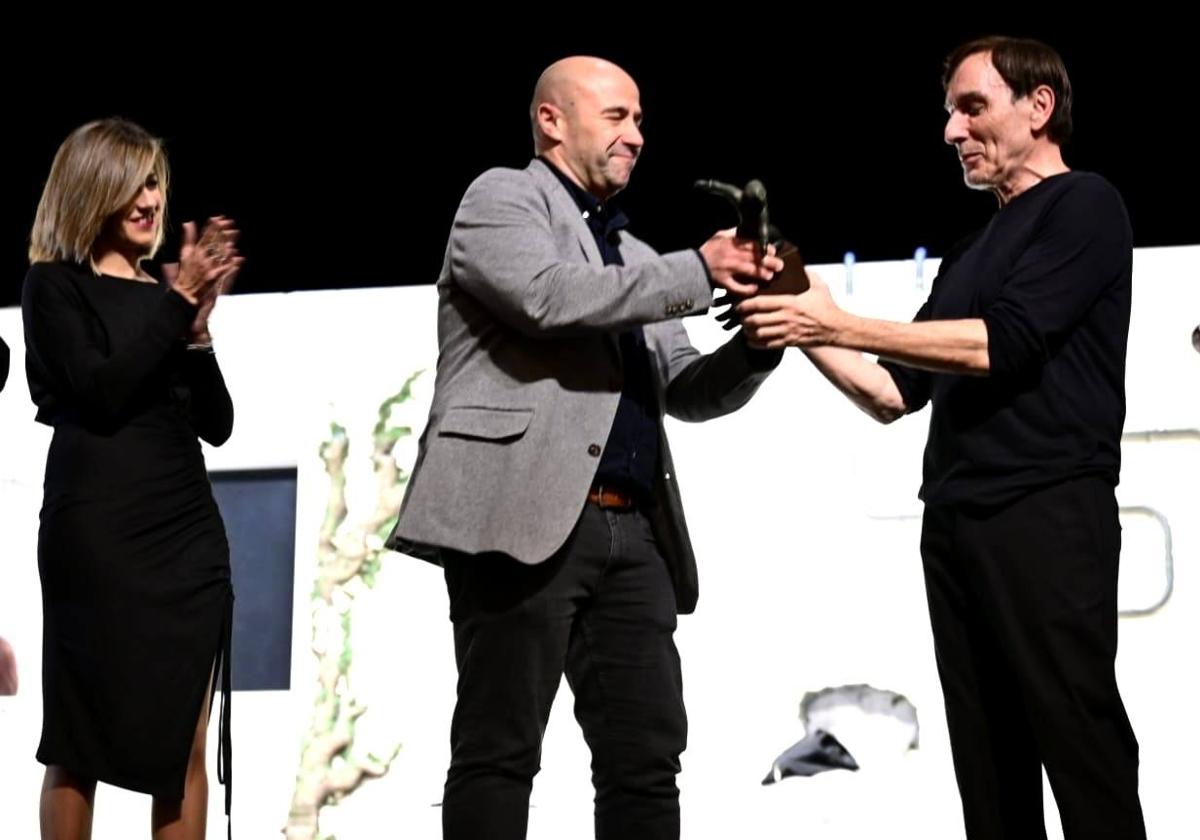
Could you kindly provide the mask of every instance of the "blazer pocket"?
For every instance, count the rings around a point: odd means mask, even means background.
[[[526,432],[533,415],[533,409],[518,409],[460,406],[454,406],[447,410],[438,428],[438,435],[442,436],[501,441],[519,438]]]

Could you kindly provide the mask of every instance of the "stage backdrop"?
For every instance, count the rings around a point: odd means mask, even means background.
[[[236,430],[226,446],[206,452],[234,544],[239,612],[233,716],[236,837],[303,837],[437,837],[455,679],[447,604],[439,568],[379,549],[405,485],[430,398],[436,361],[435,290],[419,287],[236,297],[222,301],[213,320],[218,352],[237,410]],[[832,390],[798,352],[792,351],[750,405],[734,416],[697,426],[667,421],[703,582],[698,613],[681,619],[678,635],[691,728],[681,782],[684,838],[919,835],[931,839],[961,837],[961,821],[928,626],[918,552],[920,455],[928,412],[880,428]],[[1200,358],[1188,338],[1200,315],[1200,247],[1138,251],[1127,383],[1129,403],[1120,498],[1123,529],[1119,679],[1142,750],[1142,793],[1150,836],[1166,840],[1200,837],[1192,768],[1200,751],[1195,644],[1200,637],[1200,582],[1193,578],[1200,552]],[[25,385],[19,311],[0,310],[0,333],[13,348],[13,373],[0,401],[0,635],[15,647],[21,682],[17,696],[0,698],[0,835],[35,838],[41,767],[33,760],[40,726],[40,613],[35,544],[48,429],[35,424]],[[916,750],[896,736],[897,721],[876,709],[841,717],[840,736],[863,767],[763,785],[776,757],[805,734],[799,707],[807,692],[856,684],[902,695],[915,707],[921,733]],[[564,683],[554,708],[532,800],[529,837],[536,840],[592,836],[588,758]],[[936,262],[820,267],[841,303],[856,312],[907,320],[926,295]],[[148,798],[104,786],[97,795],[96,840],[144,836],[150,819]],[[728,336],[703,316],[686,322],[695,344],[709,350]],[[211,835],[224,832],[211,729]]]

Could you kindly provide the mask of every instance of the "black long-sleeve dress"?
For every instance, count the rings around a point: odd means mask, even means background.
[[[47,459],[38,549],[44,616],[43,685],[44,719],[37,759],[104,782],[166,798],[181,798],[194,730],[215,668],[224,675],[219,768],[228,795],[228,659],[233,598],[226,533],[212,494],[198,438],[222,444],[232,431],[233,406],[214,354],[187,349],[185,338],[196,308],[166,286],[95,274],[87,267],[64,263],[36,263],[26,275],[22,298],[28,381],[38,420],[55,428]]]

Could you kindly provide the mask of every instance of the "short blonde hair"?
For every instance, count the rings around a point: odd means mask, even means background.
[[[30,237],[29,262],[66,261],[91,265],[93,248],[108,219],[124,208],[143,186],[151,174],[156,176],[164,197],[157,234],[150,256],[157,251],[164,237],[169,170],[161,141],[136,124],[122,119],[110,118],[89,123],[73,131],[58,149],[41,197]]]

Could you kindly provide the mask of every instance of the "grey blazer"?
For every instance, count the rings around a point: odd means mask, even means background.
[[[534,160],[523,170],[496,168],[483,173],[467,190],[455,217],[437,287],[439,352],[432,407],[397,523],[387,543],[390,548],[437,562],[441,547],[467,553],[500,552],[528,565],[543,562],[563,545],[580,516],[615,415],[623,383],[616,334],[633,325],[643,325],[661,410],[685,421],[701,421],[733,411],[748,401],[780,356],[754,357],[739,333],[713,354],[701,355],[690,343],[679,317],[706,311],[712,293],[702,259],[692,250],[661,255],[622,230],[619,245],[625,266],[604,266],[592,234],[570,194],[543,162]],[[662,433],[656,507],[650,512],[659,546],[670,567],[680,613],[692,612],[699,594],[696,567],[668,444]]]

